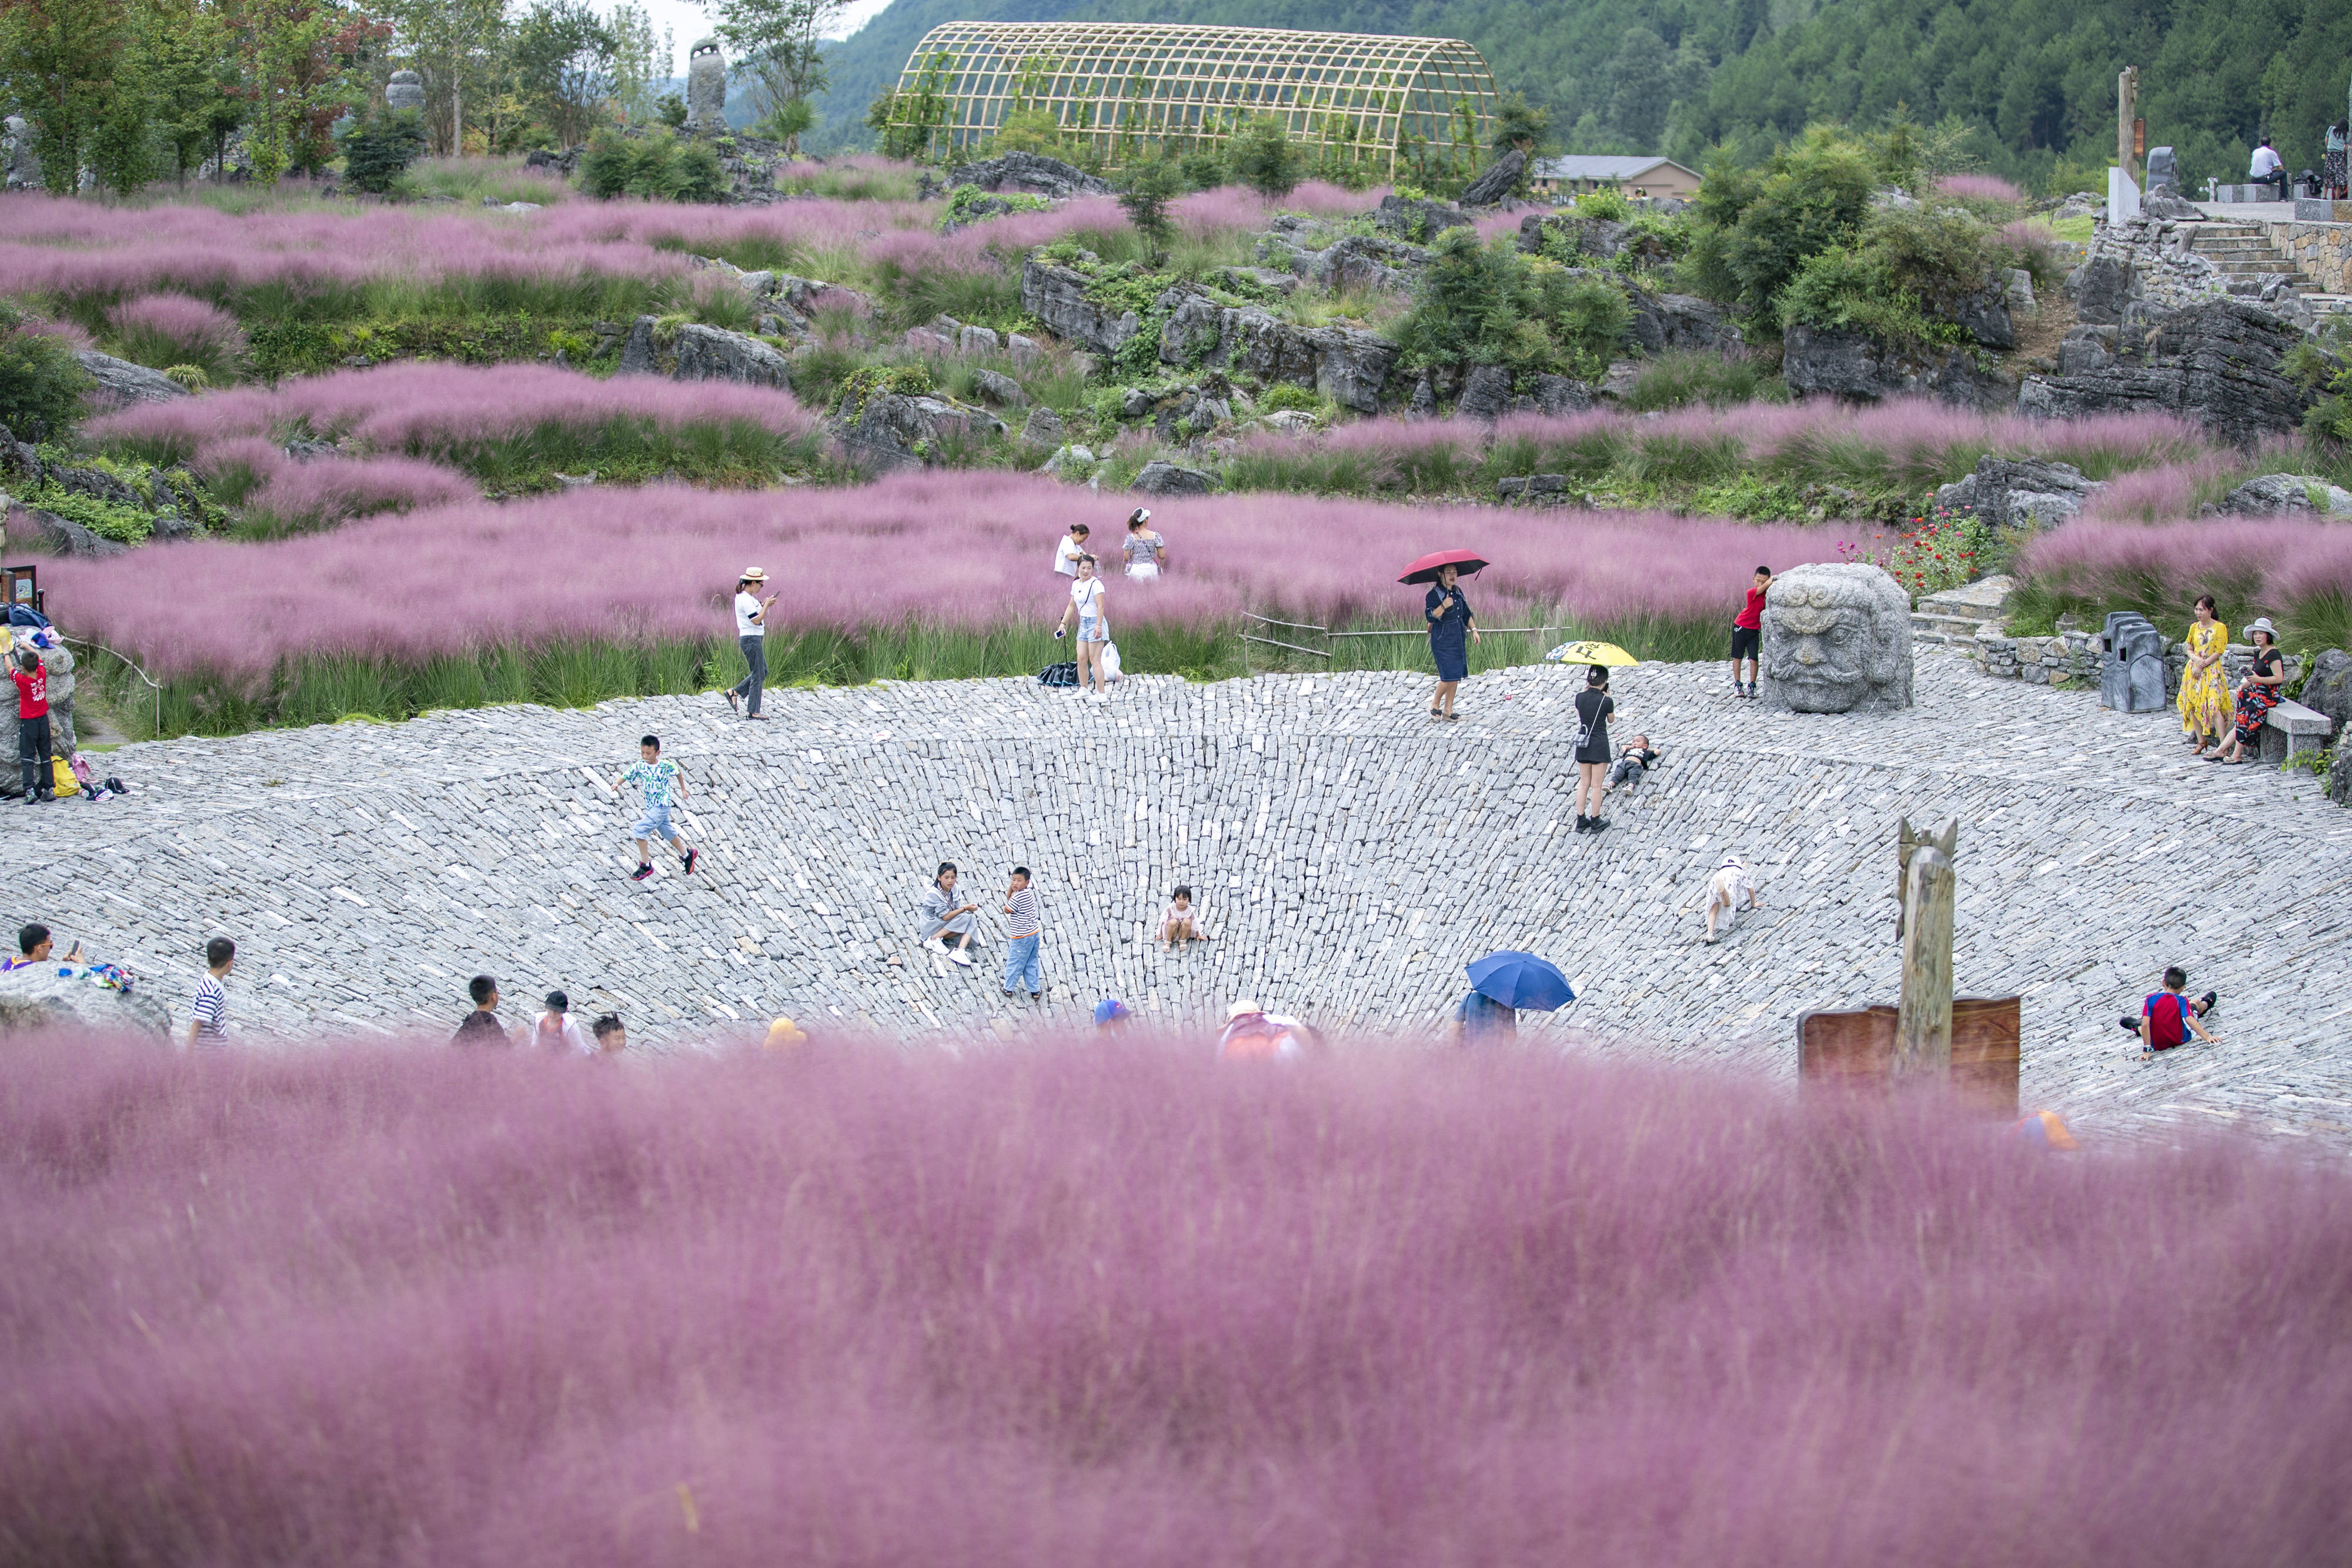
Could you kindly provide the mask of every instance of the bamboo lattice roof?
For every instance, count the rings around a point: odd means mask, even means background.
[[[1214,145],[1240,115],[1270,114],[1281,120],[1291,139],[1315,147],[1346,149],[1393,170],[1400,150],[1414,148],[1444,157],[1470,153],[1489,134],[1497,98],[1490,70],[1474,47],[1455,39],[1160,24],[951,22],[931,29],[910,54],[899,81],[900,93],[929,92],[946,99],[931,134],[934,152],[974,147],[1019,108],[1051,111],[1066,134],[1087,139],[1116,162],[1129,139],[1165,146]]]

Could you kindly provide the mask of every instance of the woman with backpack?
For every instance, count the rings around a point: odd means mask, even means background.
[[[1580,774],[1573,800],[1577,813],[1575,828],[1576,832],[1599,832],[1610,824],[1599,815],[1612,753],[1606,727],[1613,710],[1613,699],[1608,693],[1608,668],[1598,664],[1590,667],[1586,689],[1577,695],[1574,704],[1579,724],[1573,756]]]

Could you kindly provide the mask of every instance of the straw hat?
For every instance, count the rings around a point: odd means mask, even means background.
[[[2278,636],[2275,627],[2267,616],[2257,618],[2245,627],[2245,632],[2249,638],[2256,632],[2268,633],[2275,645]]]
[[[745,569],[739,580],[752,583],[765,583],[766,575],[761,568],[755,566]]]
[[[1229,1008],[1228,1016],[1229,1020],[1262,1013],[1263,1009],[1254,998],[1242,998],[1237,1000]]]

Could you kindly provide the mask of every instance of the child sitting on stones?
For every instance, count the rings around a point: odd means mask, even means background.
[[[1172,949],[1181,942],[1203,939],[1192,902],[1192,888],[1180,884],[1172,892],[1171,904],[1166,908],[1158,936],[1160,940]]]

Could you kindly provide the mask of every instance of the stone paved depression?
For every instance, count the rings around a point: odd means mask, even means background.
[[[1503,946],[1542,952],[1572,976],[1580,1002],[1522,1029],[1576,1047],[1794,1076],[1793,1021],[1803,1009],[1895,999],[1894,831],[1898,819],[1960,818],[1958,980],[1964,995],[2024,995],[2024,1098],[2092,1131],[2145,1137],[2187,1124],[2231,1124],[2350,1148],[2352,814],[2326,802],[2311,776],[2191,761],[2170,715],[2109,714],[2086,695],[1989,679],[1943,650],[1920,651],[1915,708],[1891,714],[1792,715],[1727,699],[1720,665],[1645,665],[1617,673],[1617,739],[1646,731],[1666,754],[1661,770],[1608,802],[1613,826],[1597,840],[1570,832],[1573,671],[1522,667],[1466,681],[1460,723],[1427,721],[1423,675],[1268,676],[1202,687],[1145,676],[1102,707],[1019,680],[776,691],[769,725],[739,724],[716,695],[608,703],[588,712],[509,707],[121,748],[106,768],[134,785],[129,800],[0,811],[9,852],[9,926],[36,917],[142,972],[182,1017],[206,935],[239,938],[233,1017],[247,1034],[454,1028],[472,972],[500,976],[509,1014],[557,986],[590,1013],[614,1007],[647,1044],[754,1028],[772,1013],[899,1033],[1028,1026],[1038,1010],[1000,997],[998,895],[1015,861],[1039,873],[1049,1018],[1076,1021],[1107,994],[1164,1023],[1202,1025],[1242,993],[1344,1031],[1429,1032],[1462,991],[1465,962]],[[648,884],[627,881],[634,807],[603,787],[657,730],[695,791],[677,821],[706,855],[691,878],[667,854]],[[2116,1025],[2173,960],[2221,994],[2221,1044],[2142,1067]],[[937,860],[957,861],[988,912],[978,966],[956,968],[916,945],[919,894]],[[1706,873],[1730,851],[1757,869],[1766,905],[1717,947],[1702,946],[1696,907]],[[1213,941],[1176,956],[1150,944],[1154,921],[1177,881],[1198,887]]]

